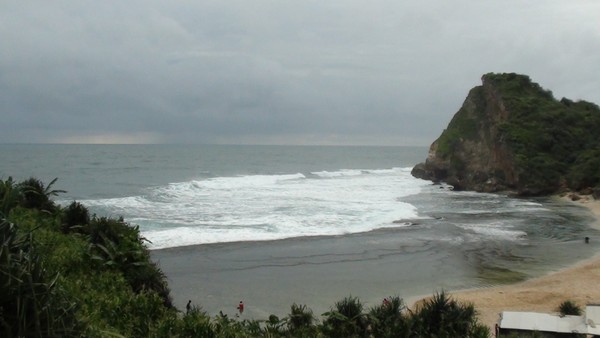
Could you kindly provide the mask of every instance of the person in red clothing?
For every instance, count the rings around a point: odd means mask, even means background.
[[[244,309],[244,305],[242,301],[240,301],[238,306],[237,308],[239,312],[240,316],[243,313]]]

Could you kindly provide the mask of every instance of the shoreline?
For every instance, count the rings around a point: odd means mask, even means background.
[[[572,239],[549,249],[555,251],[575,249],[584,255],[561,256],[572,258],[561,264],[543,259],[541,265],[534,265],[533,279],[517,282],[503,281],[478,279],[480,257],[476,254],[467,255],[452,241],[427,241],[422,239],[437,236],[435,227],[425,228],[421,240],[415,240],[409,233],[415,229],[406,228],[386,228],[371,232],[329,237],[298,238],[274,241],[219,243],[152,250],[152,256],[167,276],[175,305],[183,309],[188,300],[213,315],[220,312],[234,316],[237,312],[236,307],[241,299],[247,305],[243,318],[265,319],[271,314],[286,316],[292,303],[307,305],[317,317],[343,298],[349,296],[359,297],[366,307],[380,303],[384,296],[395,295],[402,297],[407,305],[431,295],[433,290],[445,290],[458,300],[473,302],[480,313],[480,321],[493,327],[501,310],[527,310],[518,303],[513,307],[508,307],[506,299],[517,298],[511,294],[500,304],[498,300],[482,302],[486,292],[504,291],[542,279],[560,269],[568,269],[588,261],[599,249],[600,237],[596,231],[589,247],[579,247],[579,241]],[[566,199],[555,199],[549,204],[565,205],[575,214],[587,216],[577,226],[585,232],[595,220],[600,220],[600,202],[593,216],[581,203],[568,201],[578,208],[566,205]],[[488,253],[487,260],[497,260],[501,250]],[[599,296],[577,303],[600,302]],[[561,294],[550,297],[557,298],[556,305],[565,300]],[[549,312],[556,306],[552,306],[535,310]],[[531,253],[535,255],[543,254],[543,249]],[[600,256],[597,261],[600,272]]]
[[[455,300],[474,304],[481,322],[493,329],[499,318],[499,313],[503,311],[529,311],[550,313],[555,312],[559,305],[566,300],[575,301],[580,307],[584,308],[586,304],[600,303],[600,290],[597,286],[597,282],[600,278],[600,253],[596,253],[594,256],[575,263],[569,267],[538,277],[514,284],[485,288],[480,288],[454,291],[449,293]],[[577,201],[573,201],[565,195],[559,199],[587,208],[594,217],[590,225],[591,228],[600,229],[600,201],[585,197]],[[415,302],[408,303],[413,306],[429,296],[416,298]]]

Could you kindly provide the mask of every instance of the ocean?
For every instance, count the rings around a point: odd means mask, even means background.
[[[248,285],[253,285],[256,316],[283,310],[280,305],[307,300],[324,303],[342,295],[355,294],[369,300],[391,293],[413,296],[441,288],[454,289],[488,286],[519,281],[561,268],[592,255],[598,248],[599,232],[588,227],[592,217],[578,206],[548,197],[520,199],[504,195],[453,191],[450,187],[414,178],[410,174],[411,167],[426,158],[428,149],[424,147],[251,146],[222,145],[0,145],[0,178],[11,176],[18,180],[34,176],[47,183],[58,177],[53,188],[68,191],[55,199],[63,206],[76,199],[98,216],[122,217],[129,223],[138,225],[151,250],[170,280],[176,304],[184,304],[189,297],[211,312],[223,309],[224,298],[249,298]],[[582,244],[585,236],[593,238],[589,245]]]
[[[429,183],[409,177],[410,166],[425,156],[425,148],[234,146],[113,145],[5,145],[0,148],[3,153],[2,173],[4,177],[11,175],[21,179],[34,176],[48,182],[58,176],[55,188],[68,191],[57,199],[62,205],[76,199],[96,214],[120,217],[140,226],[152,249],[199,244],[244,241],[274,240],[295,237],[337,235],[370,231],[381,227],[404,226],[391,223],[396,220],[419,218],[414,206],[399,199],[416,193]]]

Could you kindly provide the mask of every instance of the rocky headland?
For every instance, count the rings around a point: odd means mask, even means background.
[[[431,146],[426,161],[415,166],[412,171],[413,176],[436,182],[444,182],[453,186],[455,190],[469,190],[483,192],[509,192],[521,196],[532,196],[553,194],[568,191],[582,192],[599,198],[600,188],[600,108],[595,104],[584,101],[574,101],[565,98],[558,100],[554,98],[552,92],[531,81],[528,76],[511,73],[496,74],[490,73],[482,76],[482,84],[471,89],[462,106],[452,119],[448,126]]]

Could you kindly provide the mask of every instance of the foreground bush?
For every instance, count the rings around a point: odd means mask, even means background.
[[[312,310],[308,309],[305,305],[299,305],[294,303],[291,306],[290,312],[287,318],[287,327],[288,331],[292,336],[299,337],[311,337],[316,336],[316,328],[314,325],[315,319]]]
[[[329,337],[368,337],[368,318],[363,312],[363,305],[357,298],[347,297],[335,304],[331,311],[324,314],[326,318],[323,324],[322,329],[324,334]]]
[[[409,337],[409,333],[411,332],[412,318],[410,317],[402,299],[396,296],[385,300],[384,303],[371,309],[369,315],[372,333],[374,337]]]
[[[77,304],[69,299],[61,288],[56,282],[58,276],[48,271],[45,267],[42,257],[36,252],[32,233],[19,234],[16,226],[3,219],[0,222],[0,286],[0,337],[31,337],[76,336],[80,333],[81,327],[75,317]]]
[[[570,300],[566,300],[560,304],[558,310],[560,314],[564,316],[567,315],[573,315],[577,316],[581,315],[583,311],[582,311],[581,307],[577,305],[574,301]]]
[[[461,304],[449,297],[443,290],[424,302],[413,315],[413,323],[411,331],[417,334],[418,337],[486,337],[490,334],[488,328],[478,323],[474,306],[471,304]]]

